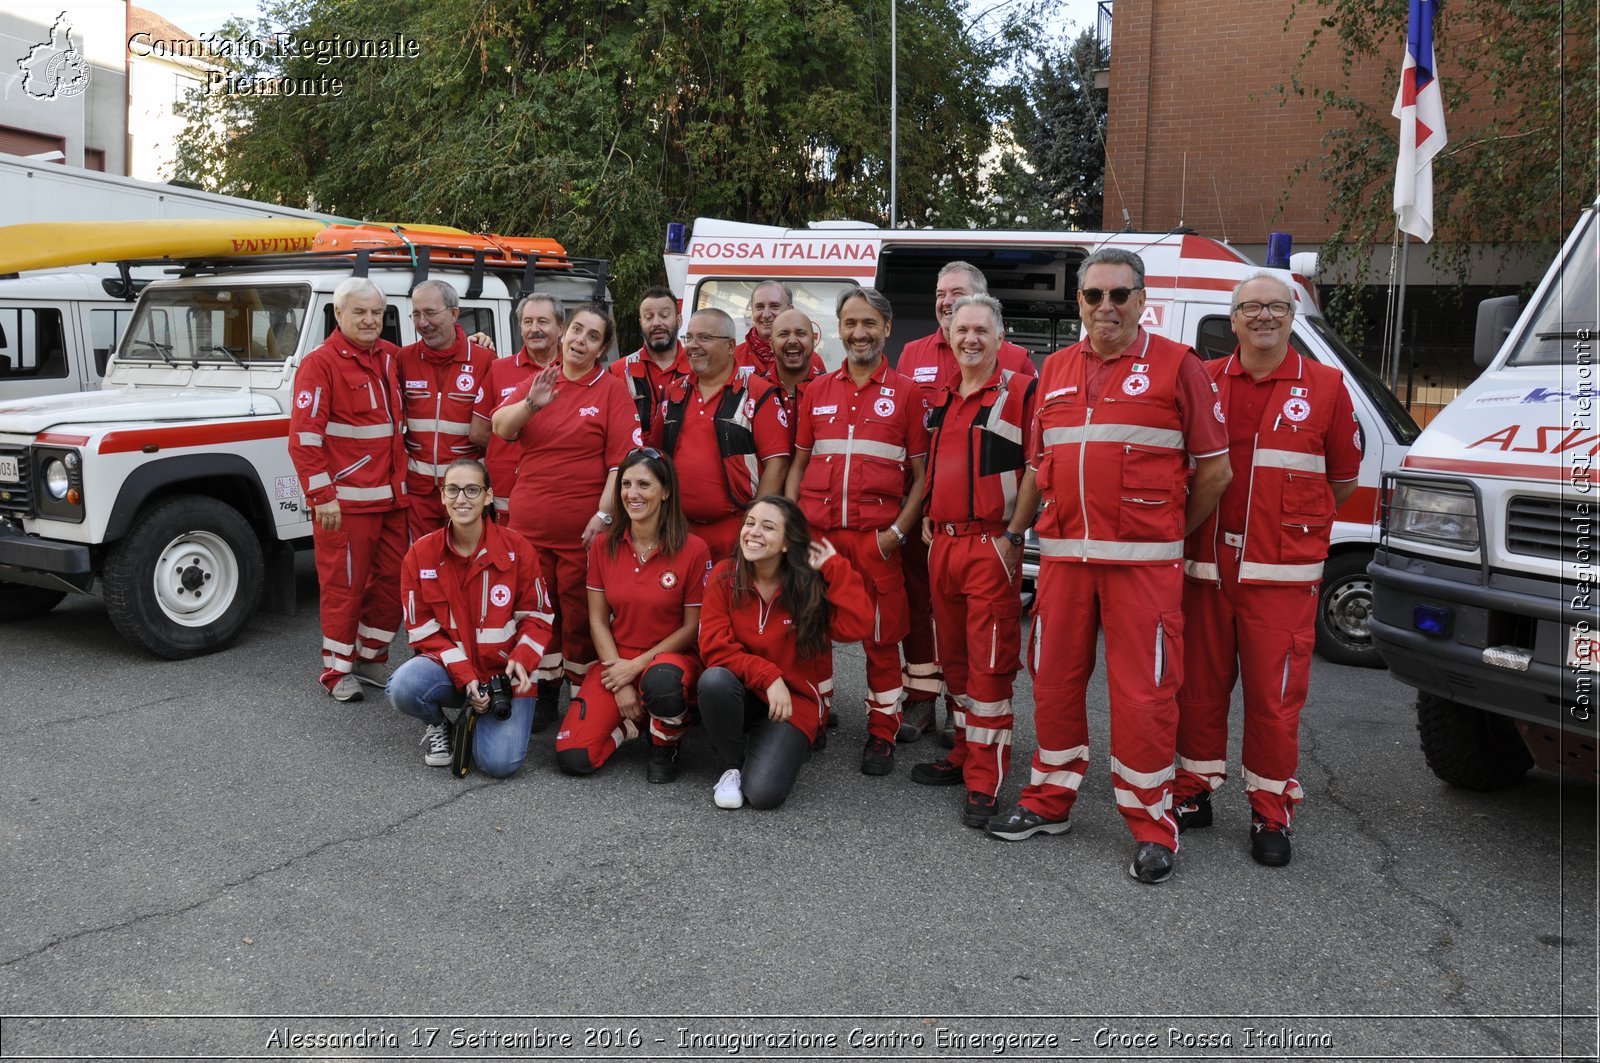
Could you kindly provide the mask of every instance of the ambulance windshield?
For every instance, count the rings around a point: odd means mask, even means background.
[[[1551,283],[1544,292],[1507,363],[1512,366],[1576,364],[1580,348],[1592,354],[1597,320],[1597,259],[1600,255],[1600,246],[1597,242],[1596,210],[1586,210],[1576,237],[1569,245],[1567,253]]]

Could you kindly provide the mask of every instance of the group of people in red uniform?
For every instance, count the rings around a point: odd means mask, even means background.
[[[1205,365],[1191,349],[1143,330],[1143,264],[1134,253],[1107,248],[1085,259],[1078,276],[1083,339],[1049,357],[1039,375],[1023,349],[1006,342],[1002,308],[975,267],[953,262],[937,278],[938,333],[907,345],[896,368],[885,358],[894,309],[874,288],[848,288],[835,306],[845,362],[830,373],[815,352],[818,330],[779,281],[756,286],[744,342],[726,312],[700,309],[683,326],[671,291],[651,288],[639,303],[642,348],[605,368],[616,324],[598,304],[570,311],[538,294],[517,305],[522,350],[501,360],[464,336],[453,287],[429,280],[411,294],[418,341],[399,350],[379,340],[385,298],[371,281],[351,278],[334,293],[337,330],[299,369],[290,445],[313,521],[322,602],[323,684],[337,700],[359,700],[362,685],[384,685],[397,708],[423,721],[426,763],[459,762],[445,710],[484,713],[500,676],[513,692],[509,710],[477,717],[471,756],[493,776],[518,770],[530,738],[557,719],[562,681],[574,690],[553,743],[559,768],[577,776],[598,771],[625,741],[648,736],[650,782],[672,781],[684,732],[698,718],[722,769],[713,796],[720,808],[781,805],[832,722],[833,643],[862,642],[867,658],[865,775],[890,774],[897,748],[937,728],[936,697],[945,693],[949,753],[911,769],[914,783],[964,788],[963,822],[1006,841],[1065,832],[1088,761],[1087,688],[1103,629],[1110,687],[1111,770],[1116,803],[1136,841],[1130,874],[1152,884],[1171,876],[1180,832],[1212,824],[1211,794],[1226,779],[1227,705],[1241,675],[1245,692],[1244,770],[1254,858],[1273,867],[1289,862],[1300,710],[1305,701],[1318,581],[1334,512],[1356,483],[1362,438],[1339,374],[1292,350],[1293,291],[1269,272],[1249,278],[1234,292],[1235,355]],[[1018,804],[1002,813],[996,802],[1011,764],[1014,680],[1022,664],[1022,534],[1036,522],[1042,558],[1029,652],[1037,746]],[[417,655],[389,675],[387,648],[402,621]]]

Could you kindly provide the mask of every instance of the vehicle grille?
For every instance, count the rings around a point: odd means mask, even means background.
[[[1555,498],[1516,497],[1510,500],[1507,510],[1506,549],[1511,553],[1559,560],[1569,564],[1577,564],[1580,542],[1593,551],[1593,516],[1580,516],[1578,500],[1565,501]]]
[[[23,517],[33,515],[32,498],[32,472],[29,453],[25,448],[0,448],[0,455],[15,458],[19,467],[21,478],[20,483],[0,482],[0,515]]]

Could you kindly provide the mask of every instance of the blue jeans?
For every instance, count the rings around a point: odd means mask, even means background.
[[[455,686],[444,666],[429,657],[415,656],[394,671],[387,686],[387,694],[392,704],[401,711],[430,725],[450,724],[440,707],[461,707],[467,702],[465,692]],[[504,778],[516,772],[526,759],[534,702],[534,697],[514,697],[511,716],[503,722],[490,713],[479,714],[473,733],[473,758],[478,768],[491,777]]]

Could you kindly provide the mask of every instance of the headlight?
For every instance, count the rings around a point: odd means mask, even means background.
[[[1473,551],[1479,548],[1480,536],[1475,497],[1468,489],[1410,483],[1396,485],[1390,512],[1390,527],[1392,535],[1432,542],[1462,551]]]
[[[44,465],[44,484],[47,491],[53,499],[60,501],[66,498],[70,485],[70,478],[69,471],[63,461],[59,459],[51,459]]]

